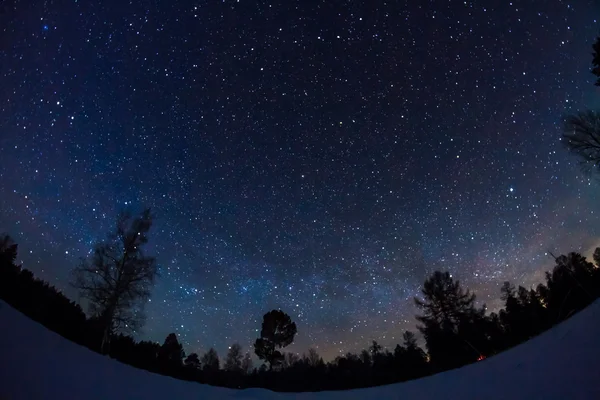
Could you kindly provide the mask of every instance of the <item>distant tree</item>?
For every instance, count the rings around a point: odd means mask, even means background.
[[[508,299],[516,297],[515,296],[515,287],[510,282],[506,281],[502,284],[501,291],[501,298],[503,301],[507,301]]]
[[[200,361],[199,356],[195,353],[191,353],[185,358],[184,363],[185,368],[196,369],[194,370],[200,369],[201,364]]]
[[[450,369],[477,360],[481,355],[473,343],[475,338],[479,339],[484,333],[474,329],[475,323],[484,318],[484,309],[475,309],[475,295],[468,290],[463,290],[458,281],[454,281],[449,273],[437,271],[425,281],[422,291],[425,300],[415,299],[416,306],[424,313],[416,318],[421,324],[417,327],[425,337],[429,354],[432,361],[437,365],[438,369]]]
[[[400,359],[404,354],[406,351],[406,349],[402,346],[399,344],[397,344],[394,349],[394,356],[396,359]]]
[[[5,234],[0,234],[0,293],[3,299],[16,306],[15,302],[19,296],[17,292],[17,288],[15,284],[18,281],[24,281],[18,277],[23,276],[23,271],[15,265],[18,247],[9,235]],[[24,280],[31,284],[33,280],[33,274],[30,279]]]
[[[423,366],[426,362],[426,353],[418,346],[416,337],[414,333],[410,331],[403,332],[403,343],[405,351],[405,358],[406,356],[410,364],[415,368],[419,368]]]
[[[596,86],[600,86],[600,37],[597,37],[595,42],[593,45],[593,50],[592,57],[593,55],[592,63],[593,67],[592,69],[592,73],[598,78],[596,82],[595,83]]]
[[[358,356],[360,360],[364,366],[371,366],[372,362],[372,358],[371,353],[369,350],[365,349],[363,349]]]
[[[242,361],[242,348],[238,343],[234,343],[229,349],[225,359],[224,368],[227,371],[233,372],[237,372],[241,371]]]
[[[530,321],[529,318],[529,301],[528,294],[525,288],[519,287],[518,292],[510,282],[504,282],[501,288],[501,298],[505,303],[504,309],[500,310],[499,315],[500,320],[504,329],[505,337],[507,346],[513,346],[529,338],[532,334],[529,328]]]
[[[179,342],[175,333],[170,333],[166,338],[158,353],[158,361],[162,369],[164,369],[166,373],[172,374],[181,369],[185,355],[182,344]]]
[[[403,345],[406,350],[414,349],[418,348],[417,341],[416,337],[414,333],[410,331],[405,331],[403,334]]]
[[[201,362],[203,371],[214,372],[218,371],[220,367],[220,364],[217,352],[214,348],[210,348],[202,357]]]
[[[244,374],[247,375],[251,374],[253,370],[253,364],[251,356],[249,353],[245,353],[241,363],[241,369]]]
[[[290,316],[280,310],[272,310],[264,315],[263,320],[260,338],[257,339],[254,344],[255,352],[259,359],[266,361],[269,365],[269,370],[281,363],[283,358],[282,354],[277,350],[285,347],[292,343],[297,332],[296,324],[292,322]]]
[[[109,235],[106,241],[96,244],[91,259],[82,261],[80,265],[73,270],[73,278],[72,285],[79,290],[81,296],[88,300],[90,311],[99,318],[103,326],[103,334],[101,346],[101,351],[106,352],[110,337],[114,332],[125,329],[136,329],[141,322],[141,311],[144,301],[148,299],[157,274],[157,269],[155,258],[144,255],[143,248],[148,241],[148,234],[152,224],[152,216],[149,209],[145,209],[139,216],[135,217],[128,213],[122,212],[117,219],[115,231]]]
[[[282,355],[284,356],[282,360],[281,368],[284,369],[288,369],[293,367],[298,363],[300,362],[300,357],[297,353],[287,352]]]
[[[303,357],[308,366],[315,368],[324,365],[323,359],[319,356],[318,352],[313,347],[309,348],[307,353]]]
[[[150,341],[142,341],[136,344],[136,365],[149,370],[156,371],[160,371],[158,363],[158,356],[162,346],[158,343]]]
[[[0,268],[14,264],[16,260],[18,249],[18,245],[14,243],[13,239],[9,235],[5,234],[0,234]]]
[[[370,352],[372,357],[375,358],[379,355],[378,354],[382,351],[382,346],[378,344],[378,342],[374,340],[373,340],[371,345],[369,348],[369,352]]]
[[[388,368],[395,371],[395,380],[404,380],[411,379],[425,375],[427,370],[427,360],[426,353],[418,346],[415,334],[407,330],[403,335],[403,345],[397,344],[391,358],[391,364]]]
[[[547,289],[540,296],[542,301],[545,303],[548,310],[552,315],[553,323],[561,321],[565,319],[573,313],[582,309],[588,305],[600,295],[600,269],[590,262],[585,257],[578,253],[572,252],[567,255],[562,255],[555,258],[555,266],[552,271],[546,273],[546,283]],[[598,252],[597,248],[594,254]]]

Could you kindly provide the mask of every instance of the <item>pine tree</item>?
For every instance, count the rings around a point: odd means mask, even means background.
[[[158,361],[161,367],[168,373],[172,374],[178,371],[182,366],[185,355],[182,344],[179,342],[175,333],[170,333],[166,338],[158,353]]]
[[[415,298],[416,305],[424,313],[416,318],[421,323],[418,328],[425,338],[431,361],[437,365],[438,369],[444,369],[453,368],[477,360],[481,355],[478,350],[473,344],[473,337],[478,333],[472,329],[474,324],[483,317],[484,310],[477,310],[474,305],[476,295],[462,289],[459,282],[454,280],[448,272],[437,271],[425,281],[422,291],[424,300]]]
[[[195,370],[200,369],[201,364],[200,361],[199,356],[195,353],[191,353],[185,358],[184,363],[184,364],[186,368],[195,369]]]
[[[283,360],[283,355],[277,350],[285,347],[292,343],[297,332],[296,324],[292,322],[290,316],[280,310],[272,310],[264,315],[261,332],[261,337],[256,340],[254,346],[255,352],[259,359],[266,361],[269,365],[270,369],[280,364]]]

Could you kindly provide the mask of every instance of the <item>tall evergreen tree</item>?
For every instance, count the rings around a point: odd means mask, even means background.
[[[600,270],[593,264],[589,262],[579,253],[572,252],[567,255],[562,255],[555,258],[556,264],[552,271],[546,273],[546,283],[547,289],[542,296],[547,308],[552,315],[553,323],[559,322],[571,315],[571,314],[584,308],[600,295]]]
[[[476,320],[482,317],[482,311],[475,308],[475,295],[462,289],[459,282],[454,280],[448,272],[437,271],[425,281],[422,291],[424,299],[415,298],[416,306],[422,310],[422,315],[417,316],[417,320],[421,323],[418,328],[425,337],[429,354],[433,363],[440,369],[450,369],[474,361],[480,357],[478,350],[474,347],[471,336],[476,333],[470,327]]]
[[[409,379],[424,375],[426,371],[427,359],[426,353],[418,346],[416,337],[414,333],[410,331],[403,332],[403,348],[404,350],[402,356],[404,366],[409,366],[405,368],[406,374],[405,378]]]
[[[166,338],[158,353],[158,361],[160,365],[167,373],[172,374],[180,370],[183,365],[183,359],[185,355],[182,344],[179,342],[175,333],[170,333]]]

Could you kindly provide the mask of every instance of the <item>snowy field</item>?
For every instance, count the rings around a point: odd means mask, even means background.
[[[262,389],[233,390],[177,380],[134,368],[102,356],[70,342],[17,312],[4,302],[0,302],[0,400],[51,399],[63,400],[74,399],[99,400],[141,399],[145,400],[212,399],[224,400],[229,399],[400,399],[404,400],[471,399],[600,399],[600,300],[564,323],[528,342],[490,359],[455,370],[410,382],[357,390],[313,393],[277,393]]]

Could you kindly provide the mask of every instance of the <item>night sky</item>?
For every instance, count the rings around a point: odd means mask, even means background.
[[[492,308],[499,306],[499,288],[504,280],[528,286],[541,281],[552,260],[545,252],[587,251],[600,243],[600,182],[581,173],[576,162],[560,143],[562,114],[600,104],[591,72],[591,45],[599,31],[600,6],[594,1],[497,1],[492,9],[474,1],[166,1],[5,0],[0,6],[0,230],[11,234],[20,245],[21,263],[77,300],[68,285],[69,269],[111,230],[118,210],[151,206],[156,216],[148,252],[157,256],[162,273],[147,308],[148,322],[138,337],[160,341],[172,330],[178,333],[189,353],[215,346],[221,356],[236,341],[247,349],[258,335],[262,314],[279,306],[296,320],[299,334],[291,350],[302,351],[314,345],[327,360],[344,351],[364,349],[373,338],[388,347],[400,341],[402,330],[415,328],[413,299],[425,278],[435,269],[448,270]]]

